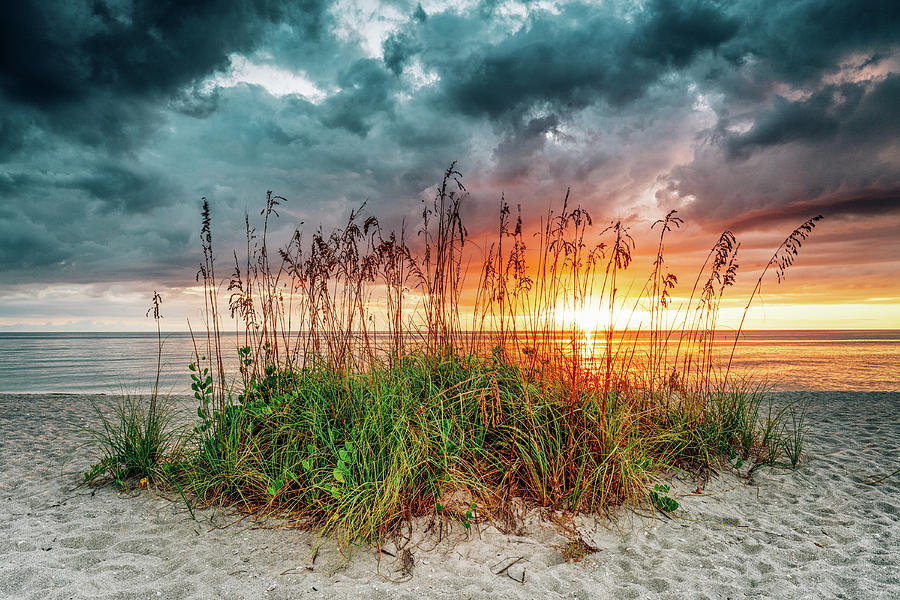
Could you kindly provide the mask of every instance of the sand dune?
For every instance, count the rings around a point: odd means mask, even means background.
[[[193,520],[182,503],[171,502],[152,492],[119,493],[110,487],[78,487],[82,474],[95,457],[83,429],[93,422],[90,397],[66,395],[26,396],[0,395],[0,598],[485,598],[494,596],[510,598],[900,598],[900,474],[875,485],[863,484],[900,468],[900,393],[796,393],[778,396],[777,401],[810,401],[808,453],[800,470],[760,470],[751,483],[726,473],[703,485],[703,495],[694,494],[698,482],[675,478],[672,483],[682,507],[672,519],[627,510],[617,511],[613,520],[581,516],[572,523],[587,542],[601,550],[566,564],[560,548],[567,542],[559,527],[531,512],[521,535],[504,534],[484,523],[469,534],[457,523],[441,541],[421,523],[413,524],[409,541],[398,548],[390,542],[380,560],[372,548],[362,547],[347,561],[334,543],[325,542],[313,560],[314,532],[256,527],[253,522],[210,510],[198,512]]]

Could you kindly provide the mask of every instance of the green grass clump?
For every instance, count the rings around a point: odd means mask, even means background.
[[[190,369],[199,422],[173,446],[161,415],[129,404],[104,423],[97,438],[105,456],[86,477],[90,480],[105,472],[118,483],[132,475],[157,476],[199,505],[227,505],[249,513],[285,515],[314,523],[348,543],[379,542],[404,519],[428,514],[469,529],[482,518],[508,523],[516,502],[571,511],[601,511],[613,503],[636,502],[675,511],[678,503],[650,483],[672,468],[704,474],[720,463],[735,467],[786,462],[796,466],[802,446],[802,419],[787,425],[784,411],[761,414],[762,393],[729,381],[730,355],[724,372],[717,367],[716,325],[723,293],[736,279],[739,244],[732,232],[724,231],[709,253],[681,307],[671,308],[678,280],[663,261],[664,238],[683,223],[672,210],[660,221],[658,247],[650,274],[631,312],[649,308],[649,343],[638,352],[637,337],[617,330],[584,331],[565,314],[603,314],[611,325],[624,313],[621,278],[631,263],[634,241],[622,220],[595,228],[588,211],[567,203],[542,215],[536,236],[525,236],[521,212],[515,220],[509,204],[501,199],[498,240],[482,248],[477,287],[462,284],[472,259],[459,209],[466,196],[460,173],[451,164],[430,203],[424,203],[414,243],[404,230],[386,233],[373,215],[361,221],[359,211],[329,234],[318,228],[307,245],[299,228],[277,253],[268,248],[269,226],[284,198],[268,193],[259,232],[246,217],[247,261],[237,258],[226,287],[217,275],[209,205],[204,201],[201,228],[205,334],[199,337]],[[765,266],[781,278],[820,216],[792,231]],[[227,312],[243,338],[237,352],[239,374],[225,374],[221,296],[227,286]],[[159,295],[152,306],[161,350]],[[761,289],[761,275],[744,311]]]
[[[93,443],[100,449],[102,456],[84,475],[84,483],[97,483],[108,480],[123,489],[130,478],[137,478],[152,480],[165,479],[169,463],[180,444],[181,438],[173,427],[171,405],[164,399],[153,398],[148,401],[140,396],[126,394],[121,396],[109,407],[94,405],[100,425],[89,431]]]
[[[178,459],[186,439],[173,424],[173,408],[169,397],[160,397],[159,388],[163,342],[160,326],[162,297],[155,291],[146,316],[154,318],[157,330],[157,358],[156,379],[149,397],[145,399],[138,395],[122,394],[109,406],[93,405],[100,424],[88,431],[91,440],[100,451],[102,456],[84,475],[84,483],[94,484],[109,480],[120,488],[125,488],[130,478],[140,478],[142,487],[152,481],[167,482],[174,461]]]
[[[478,517],[500,519],[514,498],[531,504],[573,511],[595,511],[619,502],[645,500],[645,489],[654,473],[738,453],[749,457],[767,455],[777,444],[773,438],[766,449],[752,432],[759,397],[724,394],[669,403],[669,413],[659,414],[662,402],[651,406],[639,391],[607,393],[603,402],[598,392],[588,389],[573,399],[567,387],[542,381],[522,367],[501,361],[443,352],[436,356],[420,353],[405,356],[393,366],[384,365],[366,372],[335,372],[323,364],[296,371],[268,370],[268,376],[246,397],[213,419],[220,424],[197,440],[197,450],[183,466],[181,487],[207,503],[224,502],[246,512],[299,515],[340,536],[346,543],[382,540],[401,519],[430,514],[470,523],[476,505]]]

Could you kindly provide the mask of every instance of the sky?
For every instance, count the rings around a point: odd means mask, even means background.
[[[570,190],[570,202],[585,207],[600,227],[620,218],[630,226],[644,265],[655,250],[653,222],[674,209],[685,222],[666,242],[667,264],[688,282],[721,231],[731,229],[743,244],[737,285],[722,313],[732,325],[767,258],[795,226],[818,213],[824,216],[782,284],[767,280],[751,328],[900,328],[900,3],[880,0],[565,2],[425,2],[338,0],[196,2],[43,0],[7,5],[0,30],[0,330],[132,330],[153,328],[145,313],[154,290],[162,293],[166,329],[181,330],[202,306],[196,291],[201,197],[210,201],[215,239],[226,258],[240,245],[245,211],[256,216],[268,189],[287,198],[272,237],[287,236],[295,225],[333,227],[362,203],[387,226],[414,219],[451,161],[465,175],[467,226],[475,248],[495,227],[501,193],[532,225]]]

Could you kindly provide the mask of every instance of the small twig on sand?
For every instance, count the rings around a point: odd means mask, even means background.
[[[521,579],[518,579],[512,576],[508,570],[505,574],[511,579],[519,583],[524,584],[525,580],[525,569],[523,568]]]
[[[501,575],[505,573],[511,567],[517,563],[524,559],[521,555],[520,557],[516,557],[507,564],[500,570],[494,573],[496,575]],[[491,570],[492,570],[504,562],[505,561],[501,561],[491,566]],[[508,558],[503,560],[509,560]]]
[[[880,485],[888,479],[900,473],[900,467],[898,469],[889,474],[879,478],[863,482],[859,482],[863,485]],[[871,479],[871,478],[876,477],[876,475],[871,475],[867,476]]]

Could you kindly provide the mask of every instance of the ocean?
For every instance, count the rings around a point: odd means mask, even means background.
[[[758,381],[763,381],[774,391],[900,391],[900,330],[816,330],[812,331],[749,331],[742,334],[734,358],[732,373],[739,377],[750,375]],[[0,393],[148,393],[155,383],[157,367],[157,338],[155,333],[0,333]],[[190,373],[188,366],[193,356],[193,344],[188,333],[164,333],[160,380],[161,393],[190,394]],[[227,365],[232,375],[237,373],[237,337],[224,335],[224,348],[228,349]],[[727,356],[732,343],[724,333],[719,342],[720,352]]]

